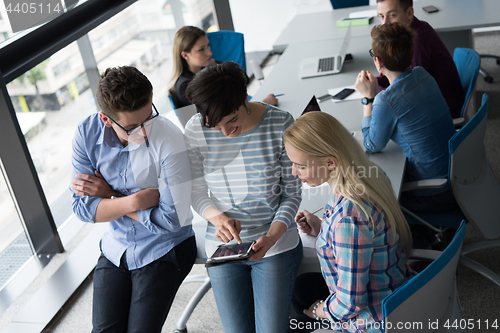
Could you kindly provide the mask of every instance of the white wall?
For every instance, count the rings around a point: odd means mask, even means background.
[[[249,52],[267,50],[271,50],[274,42],[288,23],[295,15],[299,14],[333,10],[329,0],[229,0],[235,31],[244,33],[245,37],[245,51]]]

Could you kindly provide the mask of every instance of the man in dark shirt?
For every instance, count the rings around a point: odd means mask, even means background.
[[[414,16],[413,0],[377,0],[377,8],[382,24],[396,22],[406,23],[417,32],[414,38],[414,53],[411,67],[421,66],[434,77],[448,105],[451,114],[453,118],[460,117],[462,108],[465,100],[465,93],[462,87],[456,66],[451,55],[435,31],[427,22],[421,21]],[[379,86],[385,88],[390,84],[385,76],[378,76]]]

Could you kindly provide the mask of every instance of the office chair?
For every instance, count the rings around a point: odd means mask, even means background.
[[[452,240],[444,251],[424,250],[412,250],[411,260],[421,260],[432,261],[428,266],[414,277],[398,288],[382,301],[382,307],[384,322],[385,333],[394,332],[417,332],[422,333],[448,330],[443,324],[452,325],[456,319],[458,323],[463,317],[457,292],[456,279],[456,271],[461,252],[462,243],[465,236],[466,222],[462,221]],[[334,331],[321,329],[312,333],[330,333]],[[397,325],[408,325],[401,327]]]
[[[489,73],[485,70],[482,68],[480,68],[480,72],[483,76],[485,81],[489,83],[492,83],[493,81],[493,77],[489,75]],[[500,57],[498,56],[486,54],[481,54],[480,57],[483,58],[492,58],[496,60],[496,64],[499,65],[500,65]]]
[[[369,5],[369,0],[330,0],[330,1],[332,5],[333,9],[337,9],[344,8],[361,6],[365,6]]]
[[[242,33],[231,31],[219,31],[215,32],[206,33],[209,40],[212,53],[212,58],[220,62],[231,61],[238,63],[246,75],[246,58],[244,46],[244,36]],[[249,102],[252,98],[249,94],[248,98]]]
[[[181,108],[177,108],[177,104],[175,91],[172,88],[168,90],[167,97],[177,117],[183,128],[184,128],[187,123],[191,118],[191,117],[197,113],[196,107],[193,105],[189,105]]]
[[[451,242],[442,252],[429,250],[413,250],[411,259],[424,260],[434,260],[422,271],[388,296],[382,302],[383,314],[385,326],[385,332],[410,332],[414,331],[423,333],[449,330],[442,325],[452,325],[455,321],[460,322],[463,318],[457,292],[456,279],[456,271],[461,253],[462,244],[466,229],[465,221],[462,221]],[[396,327],[402,323],[404,327]],[[467,328],[460,331],[467,332]]]
[[[182,283],[202,282],[202,284],[191,298],[177,322],[176,327],[173,332],[176,333],[186,333],[188,332],[186,324],[195,308],[202,298],[211,288],[210,278],[209,278],[208,274],[197,274],[188,276]],[[205,241],[207,222],[200,217],[199,219],[194,217],[192,226],[195,233],[197,248],[197,257],[194,264],[203,264],[206,262],[205,245]]]
[[[481,59],[479,54],[474,50],[467,48],[456,48],[454,51],[453,59],[456,65],[463,89],[466,95],[463,107],[459,118],[453,119],[455,127],[461,127],[473,116],[467,113],[473,94],[480,68]]]
[[[176,101],[173,100],[177,98],[176,97],[175,92],[173,88],[170,88],[167,93],[167,98],[174,111],[177,109],[177,105]]]
[[[430,183],[434,180],[419,181],[404,184],[402,190],[442,187],[449,180],[454,195],[459,207],[458,209],[440,213],[421,213],[415,214],[402,206],[401,207],[409,223],[422,223],[438,233],[444,231],[438,227],[450,227],[457,228],[460,221],[464,218],[476,227],[479,232],[486,241],[467,245],[463,247],[460,263],[479,273],[500,287],[500,276],[486,267],[465,256],[477,250],[500,247],[500,241],[494,239],[500,237],[500,228],[496,203],[500,203],[500,185],[493,172],[489,163],[484,146],[484,139],[487,121],[488,101],[488,94],[483,94],[482,104],[478,111],[467,124],[460,129],[449,141],[449,151],[450,155],[448,180],[439,179],[440,186],[432,186],[420,185],[426,182]]]
[[[229,61],[233,61],[241,66],[241,67],[246,74],[246,61],[244,45],[244,36],[242,33],[231,31],[219,31],[215,32],[206,33],[209,40],[212,53],[212,58],[220,62]]]

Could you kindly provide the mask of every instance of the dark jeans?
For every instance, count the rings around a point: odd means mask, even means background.
[[[402,206],[415,213],[437,213],[444,212],[449,210],[458,208],[458,205],[451,191],[451,190],[437,194],[428,196],[419,196],[415,195],[410,192],[402,192],[400,199],[400,203]]]
[[[292,306],[297,316],[290,320],[289,332],[300,333],[308,333],[320,328],[324,329],[328,328],[328,320],[318,321],[309,317],[303,313],[303,310],[311,308],[309,307],[318,300],[325,300],[330,294],[328,287],[321,273],[315,272],[310,272],[298,276],[295,285],[292,300]],[[312,329],[308,329],[309,326]]]
[[[457,203],[451,191],[452,190],[429,196],[418,196],[414,195],[410,192],[402,192],[400,199],[400,204],[407,209],[414,213],[441,213],[459,208]],[[408,222],[410,222],[410,227],[412,233],[413,245],[413,249],[437,249],[436,246],[442,246],[446,247],[448,243],[438,242],[434,231],[423,225],[411,223],[412,220],[414,220],[411,216],[407,216]]]
[[[93,333],[99,333],[103,332],[110,333],[160,333],[178,288],[193,266],[197,253],[195,237],[193,236],[178,245],[162,257],[139,269],[128,270],[124,254],[121,260],[120,267],[116,267],[102,253],[99,259],[93,277],[94,284],[93,305]]]
[[[293,291],[295,279],[303,257],[303,248],[300,241],[296,248],[265,258],[259,261],[247,261],[212,267],[208,269],[214,295],[225,333],[283,333],[287,331],[290,308],[290,302]]]

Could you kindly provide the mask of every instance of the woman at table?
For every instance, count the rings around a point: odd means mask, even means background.
[[[376,329],[383,319],[381,303],[383,299],[415,274],[406,263],[412,248],[412,239],[408,225],[400,209],[389,181],[382,169],[370,161],[361,147],[349,132],[331,115],[321,112],[310,112],[300,117],[284,133],[285,148],[293,166],[293,174],[312,187],[328,182],[332,195],[326,206],[323,221],[306,211],[301,211],[296,217],[299,229],[304,233],[317,237],[315,244],[322,273],[307,273],[298,277],[295,288],[293,302],[295,312],[303,315],[290,321],[291,332],[309,332],[319,328],[333,328],[356,332],[383,332]]]
[[[186,88],[193,78],[195,74],[202,70],[206,66],[214,65],[219,62],[212,58],[212,54],[208,38],[206,34],[203,30],[193,26],[184,26],[177,31],[174,37],[173,46],[173,62],[174,66],[170,83],[170,93],[176,95],[173,97],[176,102],[176,107],[179,108],[192,104],[186,97]],[[273,94],[269,94],[262,101],[274,106],[278,105],[278,100]]]
[[[253,247],[255,253],[248,261],[207,268],[210,278],[218,309],[225,332],[253,332],[286,333],[288,326],[288,319],[294,282],[303,256],[302,247],[294,219],[301,201],[301,184],[298,178],[292,175],[292,166],[285,151],[282,138],[284,130],[293,123],[293,117],[288,113],[267,104],[248,101],[246,89],[246,76],[239,66],[231,61],[207,67],[196,75],[188,86],[186,96],[196,107],[198,112],[186,125],[185,134],[190,157],[193,177],[192,206],[208,223],[205,244],[207,256],[211,255],[220,243],[256,241]]]
[[[410,68],[413,55],[413,30],[404,24],[396,22],[376,26],[371,30],[372,42],[372,50],[370,50],[377,71],[389,79],[390,85],[386,90],[378,93],[377,79],[368,71],[360,71],[355,84],[356,89],[364,96],[364,116],[362,123],[365,149],[369,152],[377,152],[382,150],[390,139],[396,142],[403,150],[408,160],[405,178],[405,182],[437,178],[447,178],[449,161],[448,142],[455,132],[453,122],[447,105],[434,78],[422,67]],[[410,210],[417,212],[435,212],[453,209],[456,205],[451,189],[448,185],[443,188],[404,192],[401,197],[401,204]]]

